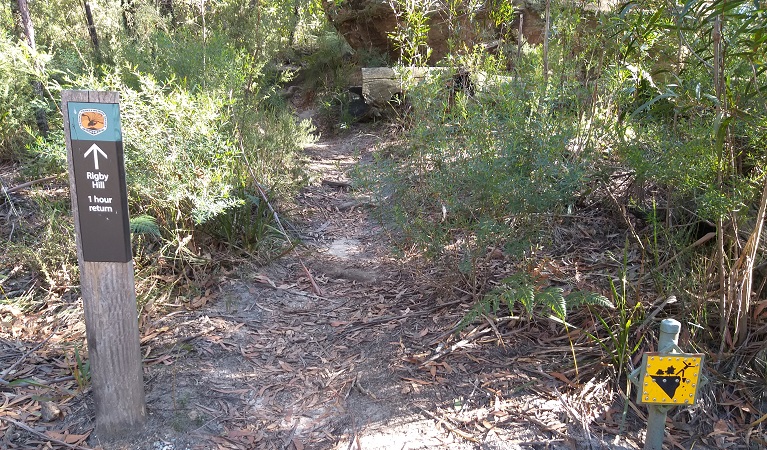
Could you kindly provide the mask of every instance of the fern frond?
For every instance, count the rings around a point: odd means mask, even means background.
[[[488,300],[482,299],[469,310],[464,316],[455,328],[459,332],[463,330],[476,320],[480,315],[482,315],[486,307],[485,304]]]
[[[520,288],[518,293],[520,294],[519,299],[525,308],[526,311],[529,318],[531,318],[535,304],[535,296],[534,289],[532,285],[528,285]]]
[[[584,291],[573,291],[565,297],[566,302],[569,308],[585,305],[591,305],[600,306],[609,309],[615,309],[615,307],[609,299],[603,295],[594,292]]]
[[[142,234],[160,237],[161,235],[159,227],[154,217],[147,215],[142,215],[131,218],[129,222],[130,230],[131,234]]]
[[[501,285],[509,287],[525,285],[530,284],[530,280],[528,275],[520,272],[509,276],[505,278],[500,281]]]
[[[498,289],[502,292],[501,297],[506,304],[510,314],[513,314],[513,308],[517,302],[521,303],[527,313],[528,317],[532,316],[533,308],[535,304],[534,291],[534,287],[527,274],[523,273],[517,273],[501,280],[501,285]]]
[[[557,317],[565,321],[567,314],[567,307],[563,293],[563,289],[558,287],[549,287],[539,292],[535,296],[535,302],[550,307]]]
[[[513,309],[517,301],[518,300],[516,296],[510,294],[509,290],[505,290],[499,297],[506,305],[510,315],[513,315]]]

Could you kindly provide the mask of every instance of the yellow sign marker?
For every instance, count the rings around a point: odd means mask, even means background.
[[[703,354],[646,353],[643,357],[642,370],[642,377],[639,384],[640,389],[638,398],[641,403],[650,404],[673,405],[690,405],[695,403],[697,390],[701,380],[701,368],[703,360]]]

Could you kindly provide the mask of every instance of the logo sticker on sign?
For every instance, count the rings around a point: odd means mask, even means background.
[[[84,109],[79,111],[79,124],[81,129],[88,134],[95,136],[107,130],[108,120],[106,113],[98,109]]]

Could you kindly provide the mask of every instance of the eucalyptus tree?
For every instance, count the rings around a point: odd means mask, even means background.
[[[23,31],[25,41],[29,48],[34,59],[35,72],[42,73],[42,65],[36,57],[36,43],[35,30],[30,13],[29,6],[27,0],[17,0],[18,9],[21,27]],[[42,83],[38,78],[32,81],[35,94],[40,101],[41,105],[36,108],[36,120],[38,128],[41,134],[46,135],[49,130],[48,121],[46,115],[46,110],[44,106],[45,100]]]

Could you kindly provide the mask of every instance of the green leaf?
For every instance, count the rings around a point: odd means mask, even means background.
[[[130,232],[133,234],[144,234],[159,237],[162,235],[154,217],[147,215],[139,215],[141,216],[134,217],[130,219]]]
[[[29,378],[26,378],[22,379],[17,379],[10,382],[9,382],[7,386],[10,387],[24,386],[29,385],[41,387],[45,387],[47,388],[48,386],[39,383]]]
[[[567,307],[565,299],[563,295],[563,289],[558,287],[548,287],[535,295],[535,302],[550,307],[557,317],[564,321],[567,314]]]
[[[603,295],[597,293],[585,291],[571,291],[565,298],[568,307],[572,307],[586,305],[595,305],[610,309],[615,309],[615,307],[609,299]]]
[[[635,110],[632,113],[629,119],[632,119],[643,111],[647,110],[654,104],[661,100],[669,98],[674,98],[678,97],[676,93],[671,92],[668,92],[658,95],[647,101]]]

